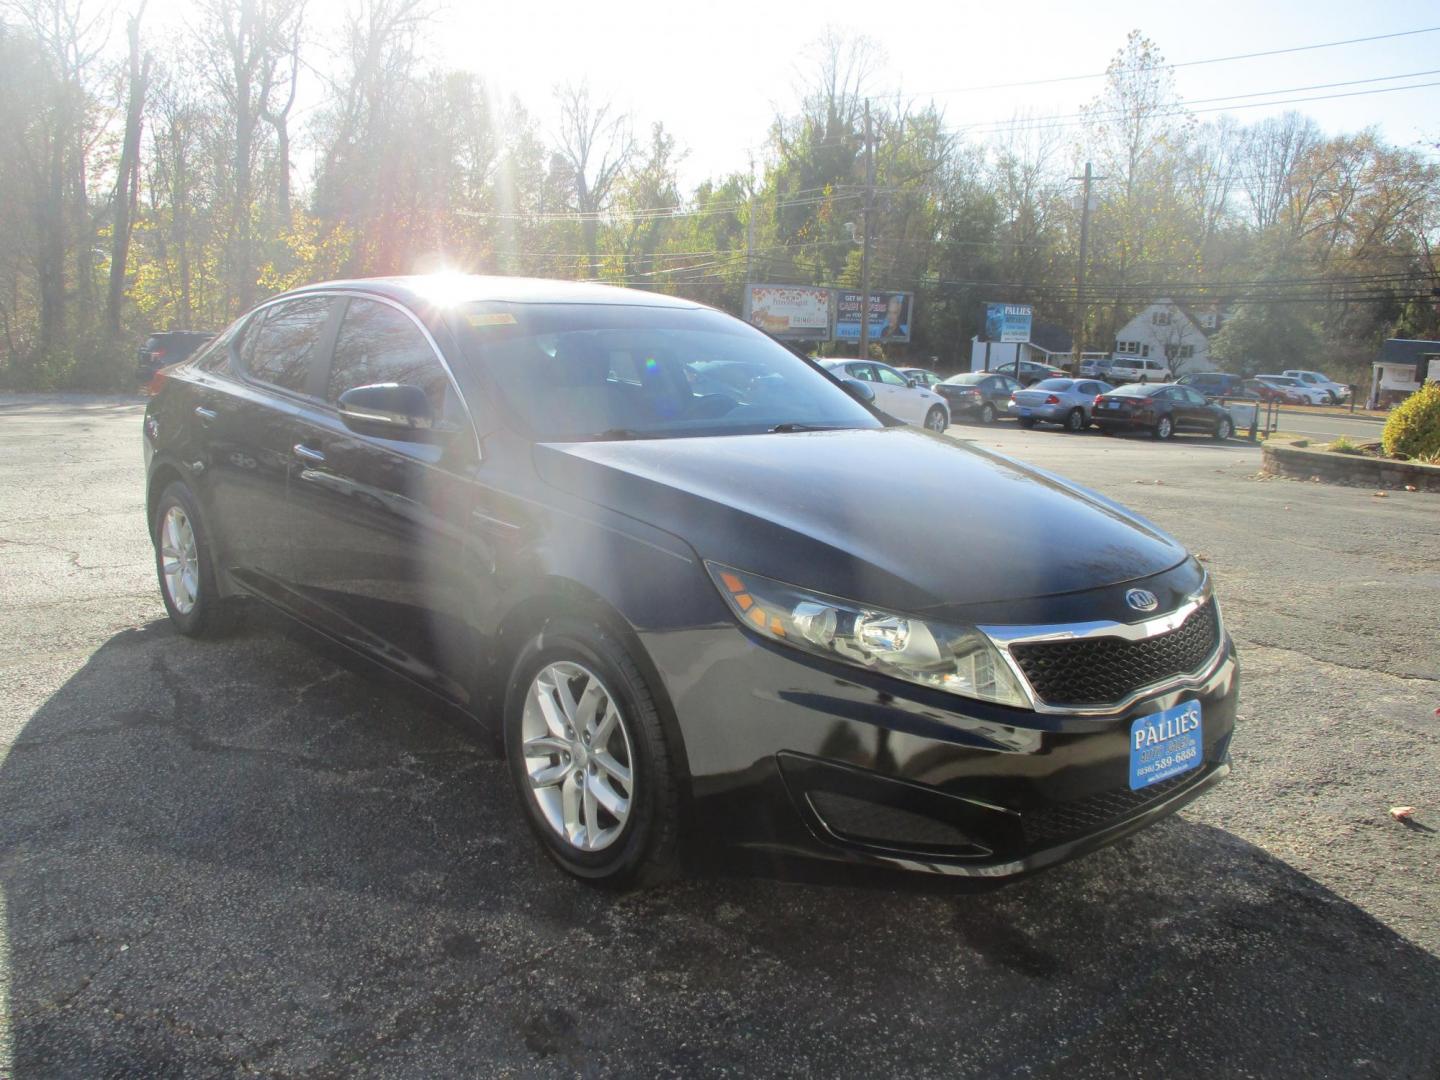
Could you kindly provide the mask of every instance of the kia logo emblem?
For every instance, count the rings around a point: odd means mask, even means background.
[[[1157,607],[1159,602],[1155,594],[1143,589],[1131,589],[1126,594],[1125,598],[1128,605],[1133,609],[1144,612],[1152,611]]]

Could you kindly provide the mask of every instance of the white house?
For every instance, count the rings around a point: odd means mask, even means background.
[[[1209,355],[1209,338],[1221,327],[1222,315],[1218,306],[1188,310],[1170,299],[1162,298],[1152,303],[1117,330],[1114,351],[1115,357],[1136,357],[1166,360],[1173,373],[1178,375],[1188,371],[1200,372],[1215,370]]]

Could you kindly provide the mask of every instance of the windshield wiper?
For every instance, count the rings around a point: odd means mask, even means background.
[[[585,441],[607,441],[630,440],[649,438],[654,436],[650,434],[644,433],[628,428],[612,428],[599,433],[590,434],[583,437]]]
[[[769,433],[782,433],[805,432],[839,430],[835,425],[817,425],[800,422],[782,422],[769,429]]]

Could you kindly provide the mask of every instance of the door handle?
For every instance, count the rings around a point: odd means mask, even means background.
[[[299,458],[308,462],[320,464],[326,461],[324,453],[313,449],[302,443],[294,445],[292,449],[294,454]]]
[[[201,420],[207,423],[214,420],[218,417],[218,413],[214,410],[204,406],[196,406],[194,412]]]

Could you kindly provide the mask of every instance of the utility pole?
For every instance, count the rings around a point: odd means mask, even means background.
[[[745,284],[747,297],[749,287],[753,282],[753,257],[755,196],[754,161],[752,156],[750,163],[750,178],[747,217],[746,251],[745,272]]]
[[[1078,377],[1080,357],[1088,314],[1088,308],[1085,297],[1085,282],[1092,183],[1106,178],[1093,176],[1091,163],[1087,161],[1083,175],[1070,178],[1083,181],[1081,229],[1077,275],[1076,310],[1073,345],[1074,373]]]
[[[865,107],[865,149],[866,183],[862,222],[861,283],[861,317],[859,343],[859,357],[868,360],[870,332],[870,243],[875,175],[871,125],[870,107],[867,99]]]

